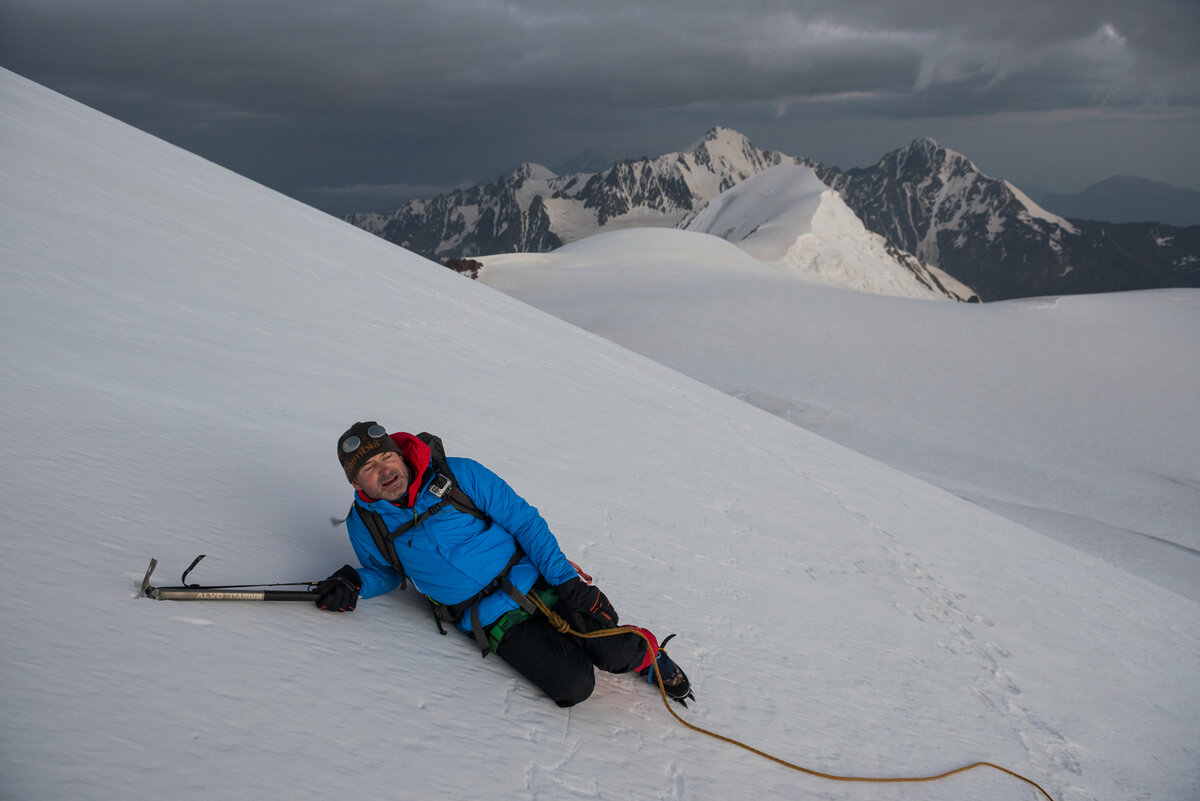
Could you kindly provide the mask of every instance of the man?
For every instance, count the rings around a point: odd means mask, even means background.
[[[619,617],[603,592],[583,580],[563,552],[543,517],[505,482],[475,460],[446,458],[444,472],[438,469],[435,452],[424,440],[407,433],[389,434],[374,421],[354,423],[338,440],[338,458],[355,492],[354,506],[345,523],[361,568],[346,565],[318,585],[316,606],[331,611],[353,611],[359,597],[367,598],[391,591],[410,581],[433,602],[437,619],[453,622],[463,633],[472,634],[485,654],[492,650],[561,706],[570,707],[588,698],[594,688],[594,667],[613,673],[637,672],[652,682],[657,667],[669,696],[680,701],[691,696],[688,679],[644,628],[645,639],[632,633],[585,639],[558,632],[525,595],[532,592],[580,633],[617,627]]]

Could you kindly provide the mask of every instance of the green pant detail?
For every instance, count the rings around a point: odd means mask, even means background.
[[[504,634],[511,629],[531,618],[532,614],[522,609],[518,608],[509,611],[499,618],[485,630],[491,651],[495,653]],[[558,599],[557,593],[551,588],[535,589],[535,593],[548,608],[552,608]]]

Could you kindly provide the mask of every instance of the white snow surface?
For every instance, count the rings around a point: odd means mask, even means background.
[[[480,280],[821,435],[899,468],[1200,602],[1200,431],[1200,291],[1189,289],[1021,300],[994,304],[948,304],[882,297],[812,285],[801,274],[761,265],[704,234],[650,230],[594,236],[548,254],[514,254],[485,257]]]
[[[976,771],[931,785],[838,784],[800,775],[677,725],[644,682],[602,674],[593,698],[568,712],[553,706],[496,658],[481,660],[466,637],[437,635],[423,600],[399,591],[340,616],[295,603],[182,603],[135,598],[149,556],[160,558],[159,583],[171,583],[197,552],[210,554],[190,579],[213,584],[320,578],[354,557],[343,532],[328,525],[352,500],[333,453],[336,436],[354,419],[442,433],[451,451],[476,457],[502,474],[547,516],[568,554],[585,565],[629,620],[678,637],[670,651],[691,675],[699,700],[683,713],[694,722],[818,770],[868,776],[930,774],[983,758],[1030,775],[1061,801],[1195,798],[1199,789],[1198,603],[621,348],[17,77],[0,71],[0,300],[4,550],[0,578],[7,602],[0,659],[0,797],[18,799],[400,798],[661,799],[1032,799],[1032,789],[996,771]],[[871,340],[891,352],[892,394],[860,401],[894,407],[897,450],[942,442],[931,430],[911,430],[895,396],[964,392],[953,354],[929,358],[931,323],[960,313],[958,333],[1006,334],[1006,314],[1068,342],[1113,315],[1130,331],[1130,350],[1166,316],[1182,327],[1169,345],[1192,348],[1197,295],[1174,291],[1117,299],[1010,304],[972,318],[964,305],[874,298],[868,315],[832,317],[822,340],[761,342],[740,355],[748,362],[804,357],[820,380],[835,380],[842,342]],[[1189,439],[1173,406],[1196,395],[1183,374],[1175,384],[1138,387],[1157,413],[1138,415],[1112,453],[1140,437]],[[713,262],[731,252],[726,307],[697,289],[696,316],[744,316],[736,276],[762,267],[716,238],[676,232]],[[1080,373],[1052,373],[1034,349],[1024,385],[1086,395],[1094,386]],[[993,385],[1020,424],[1035,402],[998,372]],[[1123,385],[1128,359],[1096,348],[1087,367]],[[871,296],[804,286],[814,299],[788,316]],[[630,318],[654,309],[625,283],[595,290],[628,303]],[[1078,427],[1123,396],[1119,390],[1077,408]],[[1097,498],[1125,489],[1116,473],[1093,486]],[[984,416],[975,423],[1000,443],[1002,423]],[[1170,478],[1195,485],[1196,473],[1171,468]],[[765,302],[751,317],[771,318],[782,311]],[[855,408],[822,411],[853,424]]]
[[[868,230],[836,192],[828,188],[810,167],[796,164],[780,164],[750,177],[722,193],[681,224],[683,229],[717,235],[731,242],[762,262],[794,271],[804,277],[821,284],[902,297],[935,298],[947,297],[921,281],[891,254],[883,237]]]

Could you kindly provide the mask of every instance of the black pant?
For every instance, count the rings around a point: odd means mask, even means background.
[[[541,689],[561,707],[569,707],[588,699],[595,686],[594,666],[612,673],[623,673],[636,669],[646,661],[647,643],[637,634],[625,634],[596,638],[581,638],[557,632],[544,616],[538,615],[508,630],[503,636],[496,654]],[[575,630],[583,632],[598,630],[601,626],[590,618],[576,613],[563,615]]]

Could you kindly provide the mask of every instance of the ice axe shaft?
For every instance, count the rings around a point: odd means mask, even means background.
[[[149,583],[157,564],[157,559],[151,559],[148,569],[144,577],[138,597],[149,597],[157,600],[202,601],[314,601],[316,597],[315,583],[309,581],[307,590],[272,590],[263,586],[223,587],[203,587],[198,585],[171,587],[155,587]]]
[[[191,600],[214,601],[315,601],[316,595],[315,591],[243,590],[214,590],[173,587],[156,588],[152,587],[147,591],[146,596],[159,600],[167,600],[186,601]]]

